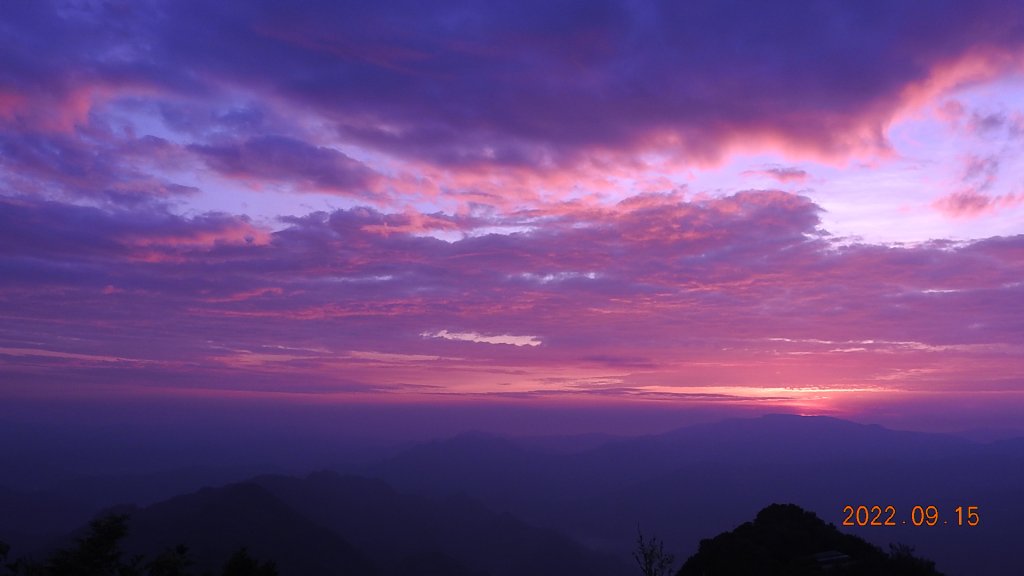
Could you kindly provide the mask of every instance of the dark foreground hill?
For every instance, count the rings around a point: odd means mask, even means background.
[[[294,510],[331,530],[367,553],[377,566],[386,573],[405,573],[409,564],[433,562],[443,558],[453,559],[473,571],[497,576],[585,574],[595,576],[624,574],[624,565],[611,555],[594,552],[555,531],[535,528],[506,513],[495,513],[474,499],[461,495],[435,499],[399,494],[383,481],[319,471],[303,479],[280,476],[265,476],[254,480]]]
[[[432,504],[412,499],[396,506],[390,488],[371,481],[322,473],[306,479],[276,477],[259,480],[273,488],[247,483],[205,490],[128,513],[112,513],[94,520],[70,546],[57,550],[41,561],[4,562],[9,549],[0,542],[0,573],[11,576],[287,576],[291,574],[337,576],[404,575],[413,576],[477,576],[523,574],[628,574],[621,567],[589,565],[578,549],[556,534],[538,534],[512,520],[499,530],[478,524],[468,526],[480,531],[473,535],[457,528],[466,518],[437,523]],[[895,547],[889,555],[858,537],[843,533],[797,506],[774,504],[760,511],[755,520],[700,543],[699,551],[686,561],[675,576],[942,576],[930,561],[915,557],[907,547]],[[363,525],[368,529],[359,536],[371,551],[367,556],[331,530],[307,520],[270,492],[284,490],[286,498],[302,507],[319,501],[317,517],[347,533],[351,523],[368,509],[379,511],[382,505],[395,515]],[[644,576],[668,576],[674,563],[657,538],[646,539],[640,534],[634,555]],[[411,523],[401,512],[414,503]],[[175,539],[184,543],[168,547],[167,543]],[[349,498],[364,498],[360,506]]]
[[[111,512],[127,516],[127,535],[120,544],[123,558],[157,558],[179,545],[186,546],[192,567],[188,574],[221,573],[225,560],[245,547],[257,558],[274,561],[279,576],[489,576],[586,574],[600,576],[619,576],[629,572],[616,558],[589,550],[555,531],[535,528],[507,514],[494,513],[467,496],[436,499],[398,494],[382,481],[322,472],[305,477],[266,476],[217,488],[208,488],[142,508],[120,506]],[[85,529],[74,536],[81,539]]]
[[[176,497],[145,508],[124,511],[128,514],[128,534],[123,545],[128,555],[141,554],[151,557],[172,546],[184,543],[199,570],[214,570],[235,551],[245,547],[261,558],[274,559],[282,575],[315,574],[327,576],[366,575],[373,573],[368,559],[343,538],[294,510],[268,490],[253,483],[247,482],[216,488],[206,488],[195,493]]]
[[[915,557],[907,547],[895,547],[889,555],[857,536],[842,533],[813,514],[791,504],[774,504],[760,511],[753,522],[747,522],[732,530],[701,542],[698,552],[689,558],[678,572],[677,576],[900,576],[940,576],[931,561]]]

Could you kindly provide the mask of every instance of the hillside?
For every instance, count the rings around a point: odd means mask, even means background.
[[[703,576],[709,574],[724,576],[940,576],[931,561],[916,557],[906,547],[896,547],[888,554],[858,537],[842,533],[813,514],[791,504],[775,504],[762,509],[753,521],[744,523],[735,529],[701,541],[698,552],[689,558],[678,571],[677,576]]]

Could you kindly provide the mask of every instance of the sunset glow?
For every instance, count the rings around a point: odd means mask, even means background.
[[[412,3],[383,7],[343,3],[155,2],[140,3],[17,2],[3,7],[0,90],[0,394],[7,400],[229,394],[317,403],[396,402],[645,403],[735,407],[856,417],[910,426],[956,410],[958,426],[1011,422],[1024,406],[1024,14],[1002,2],[910,3],[902,11],[878,11],[868,4],[748,3],[739,11],[719,3]]]

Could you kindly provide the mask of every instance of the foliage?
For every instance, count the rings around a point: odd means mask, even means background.
[[[278,572],[274,563],[270,561],[261,563],[250,556],[244,547],[234,553],[225,565],[221,576],[277,576]]]
[[[667,576],[670,572],[675,556],[665,552],[663,542],[653,535],[650,539],[646,539],[638,525],[637,532],[637,541],[633,556],[640,568],[644,576]]]
[[[189,569],[192,564],[188,554],[188,548],[183,545],[178,545],[177,547],[166,550],[147,564],[147,572],[148,576],[187,576],[190,574]]]
[[[133,576],[138,573],[135,565],[124,564],[121,559],[121,551],[118,543],[127,533],[127,515],[110,515],[93,521],[90,525],[90,532],[86,537],[79,539],[77,548],[57,550],[46,564],[46,575],[51,576],[78,576],[82,575],[97,576]]]
[[[910,576],[929,576],[937,573],[935,569],[935,562],[915,556],[913,547],[905,544],[891,544],[889,556],[891,564],[897,569],[899,574]]]
[[[33,562],[24,558],[4,566],[6,575],[13,576],[193,576],[191,569],[192,564],[187,547],[183,545],[168,549],[148,562],[141,555],[125,561],[119,544],[128,532],[128,517],[124,515],[109,515],[97,519],[90,523],[89,532],[86,536],[77,540],[73,548],[59,549],[43,562]],[[221,576],[278,576],[276,565],[271,561],[260,562],[250,556],[246,549],[242,548],[234,553],[224,565]],[[0,542],[0,562],[5,562],[9,551],[8,544]]]

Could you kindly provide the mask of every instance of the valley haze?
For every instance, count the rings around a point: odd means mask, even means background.
[[[912,507],[935,505],[949,521],[956,506],[977,506],[982,520],[977,526],[840,527],[886,549],[890,543],[908,544],[947,574],[1002,574],[1015,561],[1019,514],[1024,513],[1024,437],[984,442],[962,436],[903,431],[831,418],[775,414],[749,418],[718,420],[636,437],[605,434],[509,436],[475,431],[427,441],[381,442],[326,435],[321,431],[222,423],[216,434],[202,426],[184,435],[135,426],[83,429],[68,437],[52,426],[3,423],[4,452],[11,464],[0,477],[0,538],[21,550],[43,550],[103,510],[128,510],[158,534],[175,533],[164,524],[191,520],[181,496],[201,489],[202,510],[224,505],[235,520],[202,520],[203,524],[226,522],[222,538],[249,539],[285,559],[302,556],[297,547],[280,543],[281,533],[260,524],[267,517],[244,509],[270,505],[287,493],[306,499],[287,504],[308,528],[342,534],[360,550],[377,550],[381,543],[438,533],[462,533],[458,518],[478,514],[477,525],[495,525],[496,534],[511,529],[522,538],[548,543],[584,566],[591,562],[612,574],[630,574],[637,525],[662,539],[681,561],[695,552],[700,540],[734,528],[771,503],[794,503],[839,526],[845,505],[890,505],[899,510],[898,520],[910,520]],[[494,543],[478,533],[476,542],[439,541],[438,548],[480,569],[496,570]],[[152,542],[143,534],[127,543],[153,553],[174,543]],[[271,490],[273,498],[244,487],[254,484]],[[335,521],[317,515],[328,509],[341,516]]]

